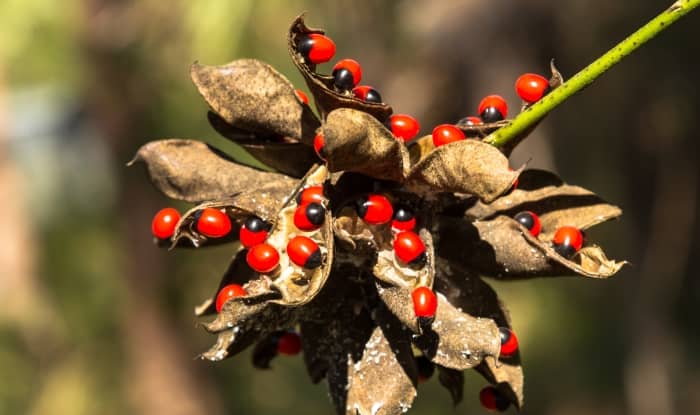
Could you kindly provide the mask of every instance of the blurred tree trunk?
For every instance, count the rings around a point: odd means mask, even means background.
[[[155,248],[148,236],[150,225],[147,212],[156,212],[157,192],[144,192],[142,183],[132,183],[136,175],[123,174],[118,189],[117,214],[120,220],[121,240],[120,258],[124,258],[123,271],[129,297],[125,309],[122,335],[128,361],[124,378],[126,391],[137,414],[216,414],[222,412],[216,394],[207,393],[203,379],[197,377],[195,365],[192,358],[181,345],[187,343],[180,338],[181,333],[171,327],[164,310],[157,300],[163,287],[167,282],[164,265],[153,252]],[[135,137],[133,132],[151,131],[149,117],[157,103],[157,87],[149,82],[148,72],[159,70],[144,64],[155,60],[141,54],[138,43],[143,41],[149,20],[164,16],[139,15],[140,7],[147,7],[151,2],[104,0],[84,0],[84,29],[81,40],[84,48],[88,73],[86,89],[86,106],[119,161],[127,161],[137,148],[142,137]],[[178,9],[174,6],[167,8],[172,13]]]

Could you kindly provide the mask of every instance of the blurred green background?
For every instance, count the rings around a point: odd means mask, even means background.
[[[152,246],[149,226],[153,213],[170,203],[152,188],[142,167],[124,167],[142,142],[165,137],[202,138],[228,151],[238,151],[206,125],[206,106],[188,80],[189,63],[221,64],[239,57],[255,57],[270,62],[300,87],[304,84],[288,60],[285,35],[289,22],[306,9],[310,25],[324,27],[338,45],[338,57],[354,57],[363,64],[364,80],[377,88],[396,111],[415,115],[427,134],[434,125],[472,114],[483,94],[502,93],[514,109],[518,105],[512,82],[523,72],[546,72],[551,57],[568,77],[670,4],[671,0],[525,0],[401,1],[105,0],[1,0],[0,9],[0,259],[0,414],[331,414],[325,384],[310,385],[300,358],[277,358],[272,371],[253,371],[248,352],[217,365],[193,359],[215,340],[194,324],[192,308],[213,291],[232,253],[231,246],[170,252]],[[691,260],[700,257],[698,211],[698,132],[700,53],[700,11],[690,15],[555,111],[513,156],[513,166],[523,163],[555,170],[567,181],[592,189],[626,210],[622,220],[595,229],[590,236],[614,258],[626,258],[633,264],[609,281],[568,278],[494,284],[509,306],[521,343],[526,376],[526,414],[700,414],[699,266]],[[484,381],[474,373],[468,373],[464,403],[452,410],[448,394],[433,380],[421,387],[412,414],[483,413],[476,396]]]

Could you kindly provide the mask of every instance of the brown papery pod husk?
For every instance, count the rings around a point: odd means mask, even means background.
[[[218,361],[232,356],[271,333],[293,325],[296,321],[296,314],[290,309],[285,309],[269,302],[270,294],[274,294],[269,291],[269,283],[263,283],[259,281],[253,281],[245,286],[248,295],[241,297],[236,297],[226,302],[215,320],[201,325],[209,332],[218,334],[217,342],[206,352],[201,355],[202,358],[212,361]]]
[[[314,166],[300,182],[296,189],[287,197],[285,204],[279,212],[266,241],[276,249],[280,256],[279,264],[276,269],[265,275],[272,280],[272,288],[281,294],[281,298],[272,301],[285,306],[298,306],[309,303],[323,287],[328,277],[333,263],[334,243],[332,228],[332,216],[330,211],[327,207],[324,223],[318,229],[311,231],[302,231],[294,226],[294,215],[297,208],[296,197],[305,187],[325,184],[329,176],[325,166]],[[293,264],[286,253],[287,244],[293,237],[301,234],[311,239],[318,245],[323,259],[321,266],[314,269],[306,269]]]
[[[184,213],[176,225],[171,241],[171,248],[187,245],[179,242],[184,238],[197,248],[204,245],[208,246],[235,241],[238,237],[238,231],[242,222],[248,217],[257,216],[273,224],[274,220],[273,212],[278,212],[278,205],[282,202],[278,199],[274,199],[276,192],[266,192],[264,188],[258,191],[249,191],[240,194],[235,197],[201,203]],[[210,238],[200,233],[197,229],[197,213],[206,208],[218,209],[227,214],[232,222],[232,228],[228,235],[220,238]],[[265,187],[275,186],[274,182]]]
[[[353,270],[352,268],[334,268],[335,277],[330,279],[320,294],[304,307],[293,309],[303,313],[300,323],[301,338],[307,370],[313,382],[319,382],[323,377],[327,377],[329,391],[337,413],[345,415],[349,384],[349,369],[351,364],[361,360],[367,342],[376,326],[364,304],[366,300],[360,287],[348,277]]]
[[[426,247],[425,253],[426,257],[424,265],[416,268],[397,259],[393,247],[394,234],[389,223],[381,225],[369,225],[358,216],[354,208],[348,206],[338,211],[334,220],[334,233],[339,239],[348,243],[352,257],[366,257],[366,261],[353,260],[357,265],[360,261],[363,265],[373,261],[371,265],[372,272],[377,279],[391,285],[410,288],[421,286],[432,287],[434,275],[434,263],[435,259],[431,234],[426,228],[420,228],[416,231]]]
[[[499,150],[492,146],[472,139],[467,139],[441,146],[435,149],[415,164],[411,169],[404,184],[406,188],[421,195],[430,195],[440,192],[447,192],[468,193],[476,196],[487,203],[492,201],[510,189],[519,175],[519,171],[511,171],[508,161]]]
[[[383,301],[392,312],[401,322],[415,333],[420,334],[413,341],[433,363],[458,370],[464,370],[478,365],[486,355],[497,356],[500,350],[500,339],[498,329],[495,323],[488,319],[476,318],[460,311],[451,304],[441,295],[437,294],[438,306],[434,320],[430,328],[425,330],[419,326],[417,318],[414,313],[413,304],[410,290],[402,287],[390,287],[378,286],[378,293]]]
[[[216,362],[232,357],[244,350],[260,339],[263,335],[258,330],[250,330],[243,332],[237,332],[233,330],[228,330],[217,333],[217,339],[214,345],[208,350],[200,355],[200,359]]]
[[[566,184],[557,176],[553,173],[542,170],[524,170],[519,177],[518,187],[508,194],[501,197],[489,204],[476,201],[470,208],[465,211],[465,216],[469,219],[488,219],[498,215],[513,216],[522,211],[531,211],[539,216],[541,224],[541,231],[538,238],[544,241],[550,241],[558,228],[562,226],[573,226],[583,230],[618,217],[622,214],[621,209],[606,202],[596,194],[584,188]]]
[[[386,325],[374,328],[371,336],[366,344],[361,358],[357,360],[352,359],[348,361],[348,384],[346,409],[343,413],[349,415],[397,415],[405,413],[411,406],[416,395],[417,371],[412,354],[409,336],[402,332],[399,323],[392,326]]]
[[[422,267],[415,268],[402,262],[396,256],[390,238],[388,243],[383,243],[377,247],[377,260],[373,269],[373,273],[377,279],[390,284],[407,288],[412,289],[418,286],[425,286],[432,289],[435,272],[435,258],[431,233],[425,229],[421,229],[417,231],[426,248],[425,254],[426,256],[425,263]],[[392,235],[390,229],[388,234]]]
[[[233,127],[215,113],[208,111],[209,122],[217,132],[244,148],[248,153],[260,162],[282,174],[297,178],[303,177],[312,165],[320,160],[311,146],[289,139],[274,137],[267,139],[262,139],[252,133]]]
[[[403,181],[409,161],[408,152],[403,143],[395,138],[391,132],[373,117],[366,113],[348,108],[339,108],[329,114],[322,128],[324,139],[323,155],[331,172],[346,171],[361,173],[378,179],[398,181]]]
[[[453,405],[456,406],[462,401],[463,397],[464,376],[463,371],[449,368],[437,365],[439,383],[448,390],[452,399]],[[487,356],[486,359],[491,358]]]
[[[432,135],[427,135],[419,138],[414,139],[407,143],[407,147],[409,154],[410,167],[414,165],[428,154],[435,149],[432,138]]]
[[[440,260],[438,264],[438,277],[436,281],[436,288],[447,297],[450,302],[463,311],[471,315],[493,320],[500,327],[505,327],[512,329],[510,316],[505,306],[499,299],[495,291],[477,275],[466,273],[459,273],[452,269],[446,261]],[[524,402],[523,388],[524,380],[519,351],[514,355],[507,358],[501,356],[499,360],[492,356],[487,356],[475,369],[480,373],[491,383],[497,386],[504,396],[520,410]]]
[[[351,91],[343,92],[335,91],[333,83],[333,76],[315,73],[316,65],[307,63],[301,54],[297,50],[298,39],[302,36],[313,33],[325,34],[324,30],[310,28],[305,25],[303,13],[295,19],[290,28],[288,38],[288,45],[290,56],[292,60],[301,73],[314,97],[317,108],[323,120],[333,110],[339,108],[352,108],[370,114],[383,123],[392,113],[391,107],[387,104],[366,102],[354,96]]]
[[[502,127],[508,124],[511,120],[505,120],[499,121],[492,123],[487,123],[476,125],[469,124],[466,117],[458,120],[455,126],[463,131],[466,137],[471,138],[482,138]]]
[[[607,278],[615,274],[626,263],[607,259],[602,250],[596,246],[586,246],[570,259],[565,258],[555,252],[548,241],[542,241],[530,235],[529,231],[510,217],[498,216],[490,220],[471,222],[459,219],[443,217],[438,219],[441,238],[436,245],[437,255],[448,260],[451,264],[465,270],[471,270],[487,276],[504,279],[517,279],[552,276],[565,276],[577,274],[593,278]],[[455,244],[454,240],[459,240],[460,244]]]
[[[198,90],[213,111],[223,118],[227,123],[237,128],[266,136],[272,134],[289,137],[310,144],[320,123],[309,107],[301,102],[296,96],[294,87],[287,79],[268,64],[254,59],[240,59],[221,66],[209,66],[196,63],[191,66],[190,75]]]
[[[227,198],[254,190],[263,197],[268,196],[271,200],[283,198],[296,184],[295,180],[280,174],[263,171],[235,163],[229,156],[214,147],[200,141],[179,139],[167,139],[150,142],[141,147],[129,165],[139,161],[145,162],[152,182],[162,193],[171,198],[196,203],[204,201]],[[241,201],[251,209],[255,205],[249,205]]]

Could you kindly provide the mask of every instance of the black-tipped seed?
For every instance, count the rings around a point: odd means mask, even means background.
[[[414,218],[414,214],[412,210],[407,207],[403,205],[397,205],[394,211],[394,220],[396,220],[402,222],[406,222]]]
[[[308,237],[299,235],[290,240],[287,245],[287,254],[291,262],[306,269],[314,269],[320,266],[322,262],[322,256],[318,244]]]
[[[534,213],[530,211],[522,211],[515,215],[514,219],[528,229],[533,236],[538,236],[541,230],[541,223],[538,216]]]
[[[382,103],[383,101],[381,96],[378,91],[374,89],[370,89],[367,93],[365,99],[366,102],[377,103]]]
[[[251,216],[246,219],[245,224],[246,229],[251,232],[269,231],[272,225],[264,221],[260,218],[256,216]]]
[[[307,269],[314,269],[318,267],[322,264],[322,256],[320,250],[316,250],[308,257],[303,267]]]
[[[299,229],[305,231],[311,231],[319,228],[324,223],[326,210],[322,204],[315,202],[309,202],[311,203],[304,204],[298,207],[295,211],[293,219],[294,225]]]
[[[422,355],[415,358],[415,362],[417,367],[418,374],[418,378],[419,382],[424,382],[431,378],[434,373],[435,369],[435,365],[426,356]]]
[[[306,216],[309,222],[314,225],[319,226],[324,223],[326,210],[322,204],[313,202],[307,204],[305,212],[306,212]]]
[[[432,323],[434,322],[435,318],[434,316],[430,317],[425,316],[421,316],[417,318],[418,325],[421,330],[423,332],[431,330]]]
[[[503,114],[495,107],[486,107],[480,115],[483,122],[487,123],[491,123],[500,121],[504,119]]]
[[[342,68],[333,72],[334,79],[334,83],[335,87],[343,91],[347,90],[351,90],[354,86],[354,78],[352,73],[349,69]]]
[[[506,410],[510,407],[510,402],[504,397],[498,389],[492,386],[487,386],[481,390],[479,395],[480,401],[483,407],[489,410],[501,412]]]

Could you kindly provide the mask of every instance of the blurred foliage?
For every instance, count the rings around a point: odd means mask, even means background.
[[[21,218],[5,249],[22,246],[21,252],[0,258],[0,358],[0,414],[244,413],[279,414],[302,408],[307,415],[331,413],[324,384],[310,385],[300,359],[276,359],[270,372],[253,371],[247,353],[217,365],[192,360],[214,340],[192,324],[192,307],[212,292],[232,253],[230,246],[196,251],[167,252],[150,245],[150,215],[169,202],[154,192],[141,169],[123,167],[140,143],[162,137],[198,137],[230,151],[239,151],[207,126],[204,105],[189,82],[188,65],[195,60],[214,65],[239,57],[255,57],[269,62],[302,86],[287,57],[285,33],[291,18],[307,9],[310,24],[324,27],[337,42],[340,57],[350,56],[362,61],[365,76],[397,110],[418,116],[426,133],[434,124],[452,121],[473,111],[481,95],[502,91],[512,105],[516,102],[511,82],[523,71],[544,71],[553,56],[564,74],[572,74],[669,4],[669,0],[609,2],[602,0],[499,2],[483,0],[444,1],[231,1],[3,0],[0,4],[0,91],[9,125],[0,125],[0,168],[17,173],[0,177],[0,191],[5,203],[0,218]],[[698,212],[698,88],[700,27],[694,15],[683,20],[556,111],[513,158],[513,162],[553,168],[567,180],[591,189],[625,209],[623,220],[589,235],[615,257],[629,259],[634,265],[609,282],[568,279],[493,284],[509,306],[522,346],[526,380],[526,414],[651,414],[700,412],[697,348],[700,344],[696,307],[700,298],[697,258],[700,253]],[[420,390],[413,414],[452,413],[447,393],[433,380]],[[477,394],[483,380],[467,375],[465,400],[456,413],[478,412]]]

